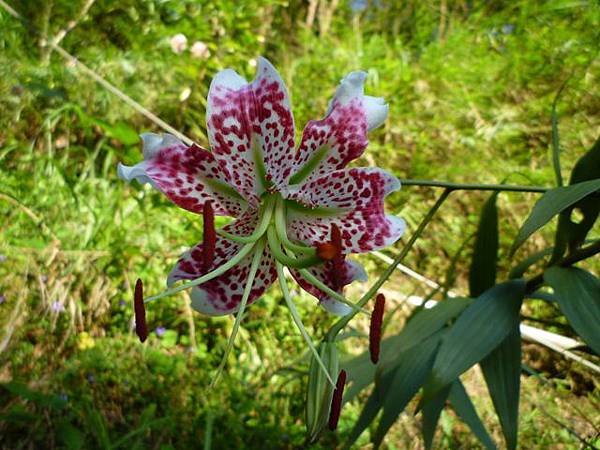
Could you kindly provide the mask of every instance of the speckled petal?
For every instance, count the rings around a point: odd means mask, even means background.
[[[303,279],[297,270],[292,269],[290,272],[294,278],[303,289],[318,299],[320,306],[331,313],[339,316],[343,316],[351,312],[351,308],[347,305],[332,298]],[[367,276],[365,270],[359,263],[352,261],[344,261],[341,282],[342,286],[346,286],[354,281],[367,281]],[[334,281],[332,269],[332,262],[328,261],[321,265],[309,268],[310,272],[326,285],[334,289]],[[336,291],[342,294],[343,287]]]
[[[266,180],[277,189],[285,186],[291,172],[291,166],[294,153],[294,123],[286,88],[278,73],[266,59],[259,58],[256,79],[249,84],[232,70],[228,69],[218,73],[213,80],[209,92],[207,114],[207,124],[210,143],[215,156],[231,175],[231,183],[248,198],[253,197],[256,201],[265,188],[261,181],[252,148],[257,149],[264,163]]]
[[[130,167],[119,163],[118,170],[118,175],[123,179],[130,181],[134,179],[141,183],[149,183],[162,192],[175,203],[181,207],[196,213],[201,213],[205,201],[211,200],[216,214],[223,215],[238,216],[248,204],[227,181],[228,177],[226,172],[221,168],[211,153],[195,145],[187,146],[174,136],[167,134],[163,136],[150,133],[142,134],[144,161]]]
[[[190,295],[193,309],[207,315],[216,316],[227,315],[237,311],[242,298],[250,268],[253,255],[251,253],[238,264],[220,276],[199,286],[193,288]],[[167,284],[172,285],[175,281],[195,279],[207,272],[203,270],[202,245],[201,243],[190,250],[184,253],[168,277]],[[273,282],[276,278],[276,273],[274,261],[266,247],[256,275],[248,302],[249,305],[259,298]],[[225,239],[219,236],[216,243],[215,256],[213,263],[213,269],[230,260],[241,249],[242,245]],[[233,223],[225,227],[228,232],[243,236],[251,233],[256,225],[256,213],[246,213]]]
[[[397,241],[405,231],[405,222],[401,219],[384,213],[384,198],[391,192],[400,188],[400,183],[394,176],[380,169],[374,168],[355,168],[334,171],[307,183],[287,197],[309,208],[323,208],[306,211],[288,210],[288,230],[289,236],[313,246],[328,241],[332,223],[337,224],[342,233],[342,252],[346,254],[367,252],[385,247]]]
[[[359,157],[364,151],[368,143],[367,136],[368,131],[381,125],[387,116],[388,106],[383,99],[364,95],[364,82],[366,78],[366,72],[352,72],[343,79],[329,107],[326,117],[321,120],[310,121],[304,129],[301,143],[294,161],[294,172],[298,171],[308,163],[316,166],[306,180],[312,179],[333,170],[344,168],[349,162]],[[325,153],[320,149],[326,149]],[[315,158],[320,161],[317,164]]]

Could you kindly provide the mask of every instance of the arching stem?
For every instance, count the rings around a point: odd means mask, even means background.
[[[283,270],[283,266],[280,262],[276,262],[277,273],[282,293],[292,316],[293,320],[317,361],[319,365],[324,372],[331,385],[335,387],[335,383],[328,371],[311,339],[302,322],[299,314],[292,299],[285,279],[285,275]]]
[[[240,325],[252,288],[256,275],[259,266],[262,258],[265,245],[264,239],[260,239],[256,244],[252,261],[247,280],[240,304],[231,334],[229,338],[225,352],[219,365],[216,373],[210,385],[211,388],[215,386],[223,371],[237,335]]]
[[[197,286],[213,279],[221,275],[236,265],[245,257],[249,254],[254,247],[256,243],[250,243],[241,248],[239,252],[228,261],[214,270],[200,277],[188,282],[182,284],[174,288],[168,289],[159,294],[149,297],[144,300],[144,303],[148,303],[152,301],[172,295],[176,293],[192,287]]]

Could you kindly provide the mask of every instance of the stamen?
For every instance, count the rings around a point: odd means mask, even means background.
[[[243,317],[247,302],[251,293],[255,278],[262,258],[265,245],[264,240],[262,240],[257,243],[250,269],[240,304],[233,327],[226,349],[216,373],[210,385],[211,388],[215,386],[219,378],[222,373],[232,348],[240,326]]]
[[[279,239],[275,228],[271,226],[267,230],[267,236],[269,247],[274,258],[279,262],[285,266],[298,269],[310,267],[320,264],[323,261],[315,255],[302,258],[298,258],[287,255],[282,249],[282,245]]]
[[[203,206],[203,253],[202,255],[203,259],[202,263],[204,272],[208,272],[212,266],[214,261],[216,242],[216,235],[214,218],[215,216],[211,201],[206,201]]]
[[[370,358],[373,364],[377,364],[379,359],[383,316],[385,305],[385,299],[384,295],[380,293],[376,297],[374,309],[371,318],[370,327],[369,342]]]
[[[200,277],[170,289],[168,289],[159,294],[149,297],[144,300],[144,303],[148,303],[174,294],[189,288],[200,285],[213,279],[223,274],[236,265],[245,257],[250,253],[255,246],[255,243],[250,243],[241,248],[240,251],[225,263],[212,271]]]
[[[337,427],[341,411],[343,395],[347,375],[345,370],[341,370],[337,380],[335,390],[333,394],[328,425],[330,430],[334,431]]]
[[[283,296],[290,311],[293,320],[310,349],[319,365],[331,384],[333,387],[334,383],[325,365],[311,339],[302,322],[299,314],[291,298],[283,270],[283,266],[280,262],[276,262],[276,266],[278,278]]]
[[[147,339],[148,333],[143,296],[143,284],[141,279],[137,279],[134,292],[134,307],[135,321],[136,333],[142,343]]]

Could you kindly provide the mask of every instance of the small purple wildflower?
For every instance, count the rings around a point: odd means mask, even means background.
[[[165,334],[166,330],[166,328],[161,326],[155,329],[155,332],[156,336],[160,338],[161,337]]]
[[[119,302],[119,306],[122,307],[123,307],[127,306],[127,302],[125,300],[121,299]]]
[[[93,383],[95,382],[95,378],[93,374],[89,373],[86,375],[86,379],[87,379],[89,383]]]
[[[64,312],[65,308],[63,304],[61,302],[57,301],[54,301],[51,306],[51,310],[56,313],[60,313]]]
[[[58,397],[61,401],[66,402],[67,402],[69,397],[68,396],[66,393],[62,393],[58,395]]]
[[[7,260],[7,256],[3,254],[0,254],[0,263],[2,263],[6,261]]]
[[[2,304],[6,301],[6,297],[5,296],[0,294],[0,304]]]
[[[512,24],[506,24],[502,26],[501,30],[503,34],[511,34],[514,32],[515,28],[516,27]]]
[[[368,5],[368,1],[366,0],[354,0],[350,2],[350,7],[353,13],[359,13],[367,9]]]

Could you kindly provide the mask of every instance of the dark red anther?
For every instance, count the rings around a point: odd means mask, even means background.
[[[210,201],[206,201],[203,206],[203,270],[206,272],[210,271],[214,261],[216,241],[216,233],[214,219],[214,210]]]
[[[373,364],[377,364],[379,359],[383,317],[385,306],[385,298],[383,294],[378,294],[376,297],[375,306],[371,316],[369,342],[370,358]]]
[[[138,279],[136,282],[134,294],[134,307],[135,319],[136,333],[142,343],[146,340],[148,335],[143,294],[143,285],[141,279]]]
[[[332,399],[328,424],[330,430],[334,431],[337,427],[341,411],[343,395],[347,375],[345,370],[341,370],[338,377]]]

